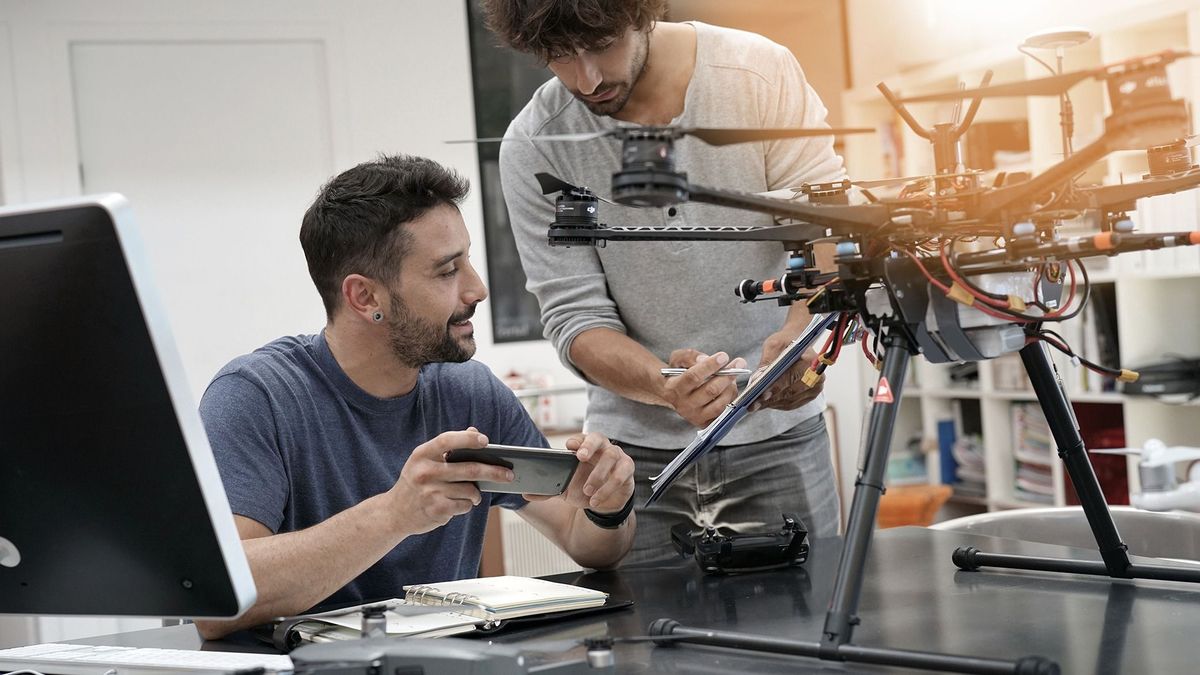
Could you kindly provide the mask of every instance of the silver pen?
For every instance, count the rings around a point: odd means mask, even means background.
[[[722,368],[715,373],[716,376],[722,376],[726,375],[739,376],[749,375],[752,371],[745,368]],[[669,377],[680,376],[689,369],[684,368],[677,368],[669,367],[660,369],[660,373],[664,376]]]

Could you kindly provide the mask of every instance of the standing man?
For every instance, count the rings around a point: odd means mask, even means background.
[[[453,448],[482,448],[489,443],[546,447],[546,442],[514,395],[484,365],[470,360],[475,348],[471,316],[488,293],[469,261],[470,240],[458,207],[467,192],[467,181],[428,159],[389,155],[351,168],[327,183],[305,215],[300,236],[311,276],[326,308],[328,323],[320,334],[281,338],[230,363],[216,375],[201,401],[201,414],[258,590],[258,602],[237,621],[197,621],[201,634],[208,639],[319,605],[344,605],[403,596],[402,586],[477,576],[489,506],[512,508],[584,567],[615,566],[632,544],[633,465],[631,459],[599,433],[575,436],[565,444],[581,461],[564,495],[530,502],[518,495],[479,492],[474,481],[512,481],[511,470],[475,462],[447,463],[443,455]]]
[[[501,145],[500,164],[505,196],[530,290],[539,298],[545,330],[562,360],[589,381],[588,426],[608,432],[635,459],[638,506],[648,497],[650,479],[732,400],[738,389],[733,377],[715,375],[720,367],[769,363],[810,321],[804,304],[795,304],[786,313],[765,304],[738,304],[732,291],[743,278],[775,278],[786,268],[786,251],[777,243],[615,242],[606,247],[548,248],[545,233],[553,215],[553,198],[541,195],[532,176],[540,170],[605,194],[620,163],[619,143],[605,139],[584,143],[510,141]],[[540,58],[554,74],[510,124],[508,137],[601,131],[631,124],[718,127],[825,127],[826,110],[789,51],[759,35],[697,23],[663,23],[665,0],[482,0],[489,27],[508,46]],[[838,505],[819,384],[810,389],[801,382],[803,363],[762,397],[767,408],[747,417],[653,506],[640,511],[637,539],[626,563],[670,558],[669,527],[680,521],[741,531],[775,526],[785,511],[798,513],[815,536],[836,534]],[[756,192],[843,179],[845,172],[829,136],[713,148],[688,137],[676,143],[676,165],[698,184]],[[700,204],[685,204],[657,210],[605,205],[604,221],[617,226],[770,225],[768,216]],[[667,365],[690,368],[684,376],[665,379],[658,370]]]

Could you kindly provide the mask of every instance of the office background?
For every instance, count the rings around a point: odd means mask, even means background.
[[[296,235],[301,215],[324,179],[382,151],[424,155],[458,169],[478,185],[481,172],[474,147],[443,143],[477,134],[467,10],[462,0],[105,0],[0,0],[0,203],[14,204],[116,190],[130,197],[167,305],[193,393],[198,397],[213,373],[225,362],[282,334],[315,332],[324,324],[323,310],[308,278]],[[843,119],[842,88],[858,87],[965,54],[1008,49],[1033,30],[1064,24],[1112,25],[1141,16],[1187,16],[1187,35],[1200,30],[1196,0],[1100,0],[1056,3],[943,0],[743,0],[672,1],[673,18],[692,18],[759,31],[793,49],[838,121]],[[479,359],[499,373],[533,373],[562,385],[573,381],[544,341],[495,341],[491,305],[483,304],[476,320]],[[843,494],[853,479],[867,367],[851,358],[833,369],[827,391],[835,410]],[[38,623],[0,617],[0,646],[136,628],[137,620],[43,619]],[[482,195],[475,189],[463,207],[477,268],[486,270]],[[562,415],[577,414],[579,400]]]

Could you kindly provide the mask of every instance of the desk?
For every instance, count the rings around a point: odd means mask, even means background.
[[[1193,673],[1200,662],[1200,585],[1146,581],[1111,581],[1104,578],[1022,571],[960,572],[950,561],[955,546],[974,545],[991,552],[1099,559],[1093,551],[909,527],[876,532],[869,557],[854,644],[1005,658],[1037,654],[1058,660],[1065,673]],[[840,540],[815,540],[805,567],[730,577],[705,577],[690,559],[656,567],[631,567],[609,572],[563,574],[549,578],[603,590],[635,601],[634,609],[494,636],[496,642],[515,643],[604,635],[642,635],[651,620],[668,616],[687,626],[730,630],[811,641],[818,641],[840,551]],[[694,646],[662,647],[639,643],[618,645],[615,651],[618,673],[700,673],[907,672],[911,671]],[[191,625],[76,641],[90,643],[201,649],[201,642]],[[204,649],[246,649],[247,643],[205,642]],[[582,648],[566,655],[581,656]]]

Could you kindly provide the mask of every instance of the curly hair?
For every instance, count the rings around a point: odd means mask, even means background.
[[[482,0],[486,25],[500,40],[515,50],[531,54],[545,62],[574,53],[577,48],[591,49],[622,35],[629,29],[643,30],[666,15],[667,0]]]
[[[325,184],[303,218],[300,237],[311,277],[322,299],[328,317],[331,321],[339,301],[342,281],[349,273],[389,282],[398,277],[401,261],[411,247],[412,235],[405,226],[439,205],[459,206],[468,193],[469,183],[456,172],[426,158],[401,155],[382,155],[374,161],[362,163],[338,175]]]

